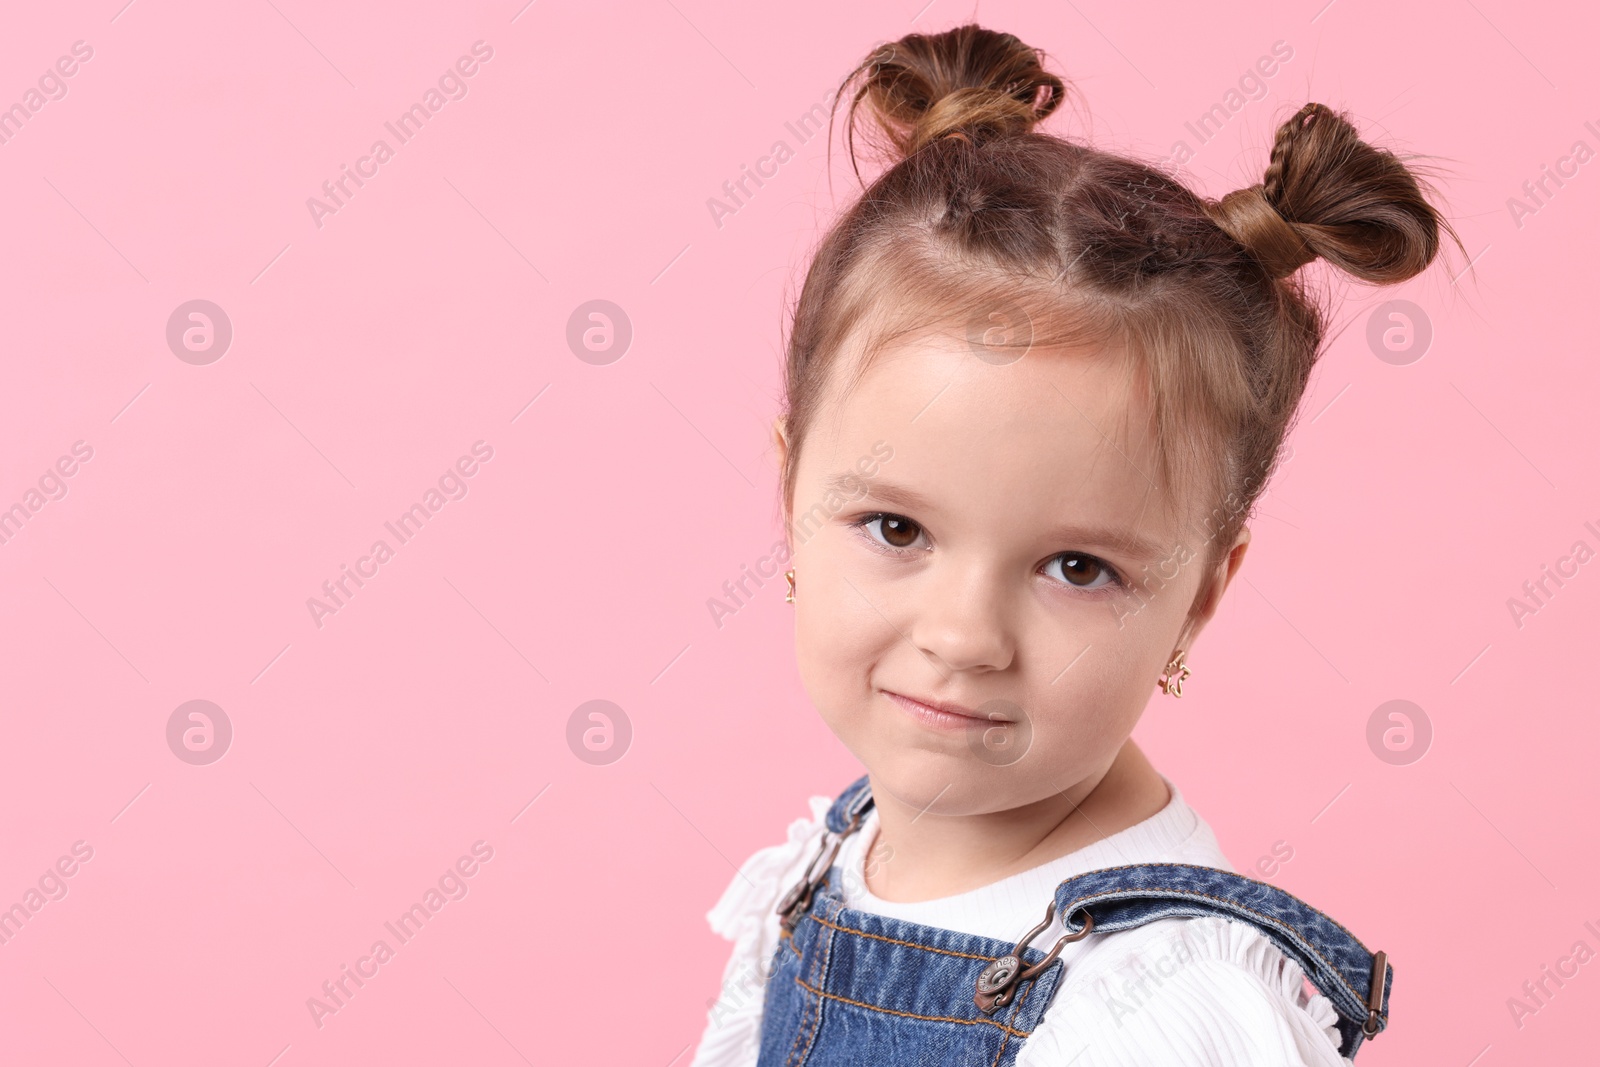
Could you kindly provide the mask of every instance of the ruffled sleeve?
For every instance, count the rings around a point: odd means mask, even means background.
[[[1016,1061],[1016,1067],[1178,1067],[1350,1067],[1352,1061],[1340,1055],[1337,1015],[1330,1001],[1307,983],[1301,967],[1255,927],[1217,916],[1163,920],[1085,941],[1083,953],[1067,964],[1067,973],[1053,1001]]]
[[[815,795],[808,800],[812,817],[797,819],[788,826],[786,842],[758,850],[741,866],[706,917],[711,930],[734,943],[717,996],[710,1002],[705,1027],[691,1067],[753,1067],[758,1057],[760,1028],[766,981],[780,934],[775,908],[783,893],[800,878],[826,829],[825,817],[833,798]]]

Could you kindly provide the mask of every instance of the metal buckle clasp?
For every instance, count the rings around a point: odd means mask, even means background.
[[[1380,1012],[1383,1002],[1387,978],[1387,960],[1386,953],[1380,950],[1374,956],[1368,1003],[1369,1013],[1361,1028],[1364,1037],[1368,1039],[1374,1038],[1380,1031]]]
[[[1064,934],[1056,943],[1045,958],[1032,966],[1023,967],[1022,954],[1031,941],[1049,927],[1054,917],[1054,900],[1047,907],[1045,919],[1023,937],[1011,953],[989,963],[980,974],[976,982],[974,1001],[980,1011],[990,1015],[1012,1001],[1019,983],[1035,976],[1054,962],[1065,945],[1083,939],[1093,930],[1092,918],[1086,910],[1080,909],[1084,924],[1081,930]]]
[[[844,838],[856,831],[861,823],[861,815],[859,811],[852,816],[851,824],[839,834],[825,834],[819,843],[819,848],[808,865],[800,882],[791,888],[780,901],[775,910],[780,917],[780,937],[790,936],[801,915],[808,909],[815,891],[825,880]],[[827,852],[827,860],[818,865]]]

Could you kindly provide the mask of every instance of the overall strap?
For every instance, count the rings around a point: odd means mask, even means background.
[[[1224,870],[1190,864],[1144,864],[1089,871],[1060,883],[1055,893],[1055,906],[1069,934],[1083,930],[1084,922],[1072,920],[1074,915],[1087,914],[1095,932],[1115,932],[1167,917],[1214,914],[1254,925],[1297,963],[1337,1010],[1342,1056],[1352,1058],[1364,1039],[1373,1037],[1387,1026],[1392,969],[1384,952],[1373,953],[1341,925],[1293,895],[1274,886]]]
[[[859,828],[861,820],[872,803],[868,776],[862,776],[850,785],[830,806],[824,819],[828,832],[822,836],[816,852],[799,881],[779,901],[775,910],[780,917],[781,937],[791,936],[800,918],[810,906],[813,896],[826,879],[844,838]]]
[[[863,775],[847,787],[832,804],[826,815],[826,824],[828,829],[835,834],[843,834],[851,825],[855,816],[864,816],[873,804],[868,775]]]

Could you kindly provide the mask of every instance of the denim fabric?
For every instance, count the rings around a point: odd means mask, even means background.
[[[1014,944],[890,918],[846,907],[831,887],[839,882],[840,870],[834,866],[790,937],[780,940],[767,986],[757,1067],[845,1067],[849,1065],[944,1067],[948,1065],[1011,1065],[1041,1016],[1063,974],[1060,961],[1019,985],[1011,1003],[989,1017],[973,1002],[977,977],[991,961],[1013,952]],[[1026,966],[1042,960],[1046,953],[1029,947],[1021,958]]]
[[[1065,973],[1059,959],[1032,978],[1019,982],[1010,1003],[988,1016],[973,1001],[978,977],[991,962],[1015,951],[1012,944],[848,908],[836,890],[843,872],[831,866],[790,936],[779,939],[766,992],[757,1067],[829,1067],[891,1063],[901,1067],[943,1067],[948,1064],[1008,1067],[1039,1023]],[[1058,886],[1054,901],[1070,932],[1082,929],[1081,913],[1091,915],[1095,932],[1114,932],[1172,916],[1218,915],[1257,927],[1298,964],[1337,1010],[1344,1057],[1353,1057],[1362,1042],[1373,956],[1355,937],[1327,916],[1278,888],[1223,870],[1184,864],[1151,864],[1102,869],[1071,878]],[[833,835],[843,834],[873,803],[865,775],[848,786],[828,810],[825,823]],[[1044,959],[1049,945],[1027,947],[1020,956],[1025,967]],[[1378,1026],[1388,1025],[1388,984]]]
[[[1166,917],[1217,914],[1256,926],[1300,966],[1310,981],[1330,1000],[1339,1016],[1342,1054],[1351,1057],[1362,1042],[1374,956],[1344,927],[1283,889],[1234,873],[1208,867],[1182,864],[1147,864],[1102,869],[1075,876],[1056,887],[1056,908],[1069,932],[1080,929],[1079,908],[1092,915],[1094,931],[1110,933]],[[1393,967],[1386,965],[1386,979],[1377,1027],[1386,1028]]]

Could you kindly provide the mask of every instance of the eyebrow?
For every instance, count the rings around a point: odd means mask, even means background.
[[[1115,527],[1090,523],[1086,524],[1068,524],[1052,528],[1051,537],[1065,542],[1117,550],[1141,559],[1156,559],[1164,556],[1166,551],[1154,542],[1131,531]],[[824,487],[830,493],[835,491],[847,496],[860,495],[862,485],[866,486],[865,498],[874,498],[910,511],[928,512],[936,510],[931,501],[920,493],[910,488],[859,476],[852,471],[835,475]]]

